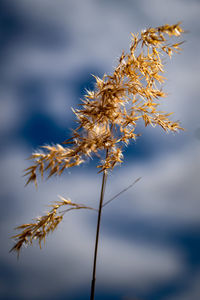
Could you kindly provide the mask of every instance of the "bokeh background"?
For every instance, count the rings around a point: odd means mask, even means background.
[[[37,244],[23,250],[18,262],[14,253],[9,254],[9,250],[14,244],[10,238],[15,232],[13,228],[18,225],[30,222],[32,218],[43,214],[50,203],[58,199],[57,195],[68,197],[78,203],[83,203],[97,207],[100,193],[101,175],[97,174],[96,159],[87,162],[82,166],[67,171],[61,176],[40,183],[37,192],[32,184],[24,188],[23,170],[31,164],[25,159],[41,145],[59,143],[71,136],[71,131],[76,125],[71,107],[76,108],[86,89],[93,89],[94,80],[91,73],[101,77],[104,73],[111,74],[123,49],[128,50],[130,43],[131,32],[137,32],[144,28],[182,21],[185,30],[183,52],[170,60],[166,60],[166,75],[168,79],[164,87],[168,95],[161,105],[163,110],[174,111],[173,120],[180,120],[186,131],[175,134],[166,134],[159,128],[150,128],[138,127],[137,132],[143,134],[135,143],[131,143],[124,153],[124,163],[109,175],[105,198],[107,200],[130,184],[138,177],[143,177],[136,185],[107,206],[103,211],[97,270],[96,299],[133,300],[200,300],[200,103],[199,98],[200,42],[199,38],[200,22],[200,2],[196,0],[139,0],[0,0],[0,173],[0,246],[0,300],[60,300],[64,299],[77,300],[89,299],[97,213],[90,211],[76,211],[68,213],[56,231],[48,237],[45,245],[41,251]]]

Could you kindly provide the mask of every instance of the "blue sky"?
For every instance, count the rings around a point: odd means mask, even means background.
[[[137,300],[198,300],[200,293],[200,202],[199,197],[200,159],[200,125],[199,78],[200,60],[199,21],[200,1],[170,0],[142,0],[138,1],[124,0],[47,0],[15,0],[0,2],[0,150],[1,179],[0,198],[1,203],[0,218],[0,300],[38,299],[49,300],[81,300],[89,298],[94,242],[96,226],[96,213],[89,211],[80,211],[67,214],[57,230],[49,236],[42,250],[36,245],[23,250],[19,262],[14,255],[8,253],[13,244],[10,238],[14,233],[13,227],[27,222],[44,212],[49,204],[57,199],[58,194],[78,202],[98,207],[101,177],[96,171],[96,158],[80,167],[68,170],[60,177],[40,182],[37,192],[33,186],[24,187],[23,170],[30,165],[26,158],[41,145],[61,142],[70,136],[70,129],[75,126],[74,117],[71,108],[76,108],[86,88],[92,88],[94,83],[91,73],[101,77],[104,73],[111,74],[123,49],[128,50],[130,43],[131,32],[136,32],[148,27],[181,21],[188,32],[184,36],[183,52],[166,62],[166,74],[167,80],[163,90],[168,91],[168,97],[164,99],[161,108],[167,111],[174,111],[173,120],[180,120],[186,131],[175,134],[166,134],[159,128],[145,128],[141,126],[136,130],[143,135],[124,151],[124,163],[109,175],[105,198],[108,199],[131,183],[138,177],[143,177],[136,185],[107,206],[103,212],[97,271],[96,299]]]

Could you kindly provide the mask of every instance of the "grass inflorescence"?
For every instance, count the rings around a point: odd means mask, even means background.
[[[100,161],[97,167],[103,174],[102,189],[100,201],[97,232],[99,232],[101,209],[103,206],[103,198],[108,170],[112,170],[116,165],[123,162],[123,147],[128,144],[130,140],[135,140],[140,135],[136,131],[136,127],[140,119],[144,121],[145,126],[150,125],[154,127],[158,125],[166,132],[183,130],[178,121],[174,121],[170,120],[171,113],[167,113],[159,110],[160,99],[166,97],[166,93],[163,91],[162,86],[165,80],[164,73],[164,60],[166,56],[171,58],[172,54],[180,52],[182,41],[173,40],[175,38],[179,39],[183,31],[180,23],[172,25],[167,24],[154,28],[149,28],[137,34],[132,34],[131,45],[128,53],[122,53],[117,66],[112,75],[104,74],[103,78],[95,77],[96,83],[93,91],[88,90],[78,109],[73,110],[77,120],[78,126],[73,131],[72,137],[61,144],[43,146],[41,151],[33,153],[29,159],[33,160],[33,164],[25,170],[25,175],[27,179],[26,185],[33,181],[37,187],[37,176],[40,174],[43,179],[43,173],[48,172],[48,178],[54,175],[61,175],[65,169],[80,165],[93,155],[100,157]],[[61,221],[65,212],[74,209],[93,209],[93,208],[71,202],[71,200],[61,197],[60,200],[51,205],[51,210],[41,217],[36,218],[32,223],[24,224],[15,228],[22,232],[14,236],[16,243],[10,251],[15,251],[19,254],[23,245],[32,244],[32,240],[38,240],[41,247],[41,241],[45,239],[46,235],[54,230]],[[91,294],[91,300],[94,296],[94,292],[96,263],[96,255],[98,244],[98,235],[97,233],[95,251],[95,257],[93,277],[93,284]],[[67,208],[63,211],[59,210],[64,207]]]

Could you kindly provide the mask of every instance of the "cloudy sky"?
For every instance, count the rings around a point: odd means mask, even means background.
[[[199,0],[137,0],[6,0],[1,0],[0,5],[0,158],[1,177],[0,198],[1,203],[0,216],[0,299],[5,300],[76,300],[89,299],[92,265],[97,214],[92,211],[76,211],[66,214],[64,220],[53,234],[49,236],[42,250],[36,245],[23,250],[19,262],[13,253],[8,253],[14,242],[10,238],[15,232],[13,228],[45,212],[49,204],[58,199],[57,195],[69,197],[76,202],[98,207],[101,177],[97,172],[95,159],[79,167],[65,172],[60,178],[52,178],[48,181],[40,182],[38,191],[31,185],[24,188],[23,170],[30,165],[26,158],[41,145],[61,142],[70,136],[70,131],[75,125],[71,107],[76,108],[86,88],[91,89],[94,83],[91,73],[101,77],[104,73],[111,74],[123,49],[128,51],[131,34],[146,28],[181,21],[185,30],[183,52],[166,62],[166,73],[167,81],[163,89],[169,94],[162,104],[163,110],[174,111],[173,120],[180,120],[186,131],[175,134],[166,134],[159,128],[145,128],[141,126],[137,129],[142,135],[136,143],[132,143],[124,152],[124,163],[109,175],[105,196],[107,200],[130,184],[138,177],[143,177],[136,185],[107,206],[103,211],[97,271],[96,299],[133,300],[198,300],[200,293],[200,143],[200,121],[199,80],[200,58],[199,22],[200,4]]]

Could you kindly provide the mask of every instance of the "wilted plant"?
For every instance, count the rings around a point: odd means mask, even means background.
[[[175,132],[181,128],[178,122],[174,122],[169,119],[170,113],[166,113],[158,110],[159,103],[159,99],[167,96],[162,90],[161,84],[165,81],[163,59],[166,55],[171,57],[173,53],[177,53],[181,50],[180,45],[184,42],[175,42],[169,43],[169,38],[174,37],[179,37],[183,31],[179,23],[173,25],[166,25],[141,31],[140,34],[132,35],[132,40],[129,53],[122,53],[119,62],[112,75],[104,75],[102,79],[94,75],[96,82],[95,91],[88,91],[83,100],[80,109],[74,110],[77,120],[78,126],[73,132],[72,138],[63,142],[67,147],[62,146],[58,144],[53,146],[43,146],[44,151],[33,153],[29,158],[35,161],[32,166],[28,167],[25,171],[25,176],[28,177],[26,185],[33,181],[37,187],[37,174],[40,173],[42,178],[44,172],[49,171],[48,178],[54,175],[61,175],[65,169],[82,164],[86,159],[94,154],[101,158],[100,164],[96,167],[103,173],[100,201],[99,205],[93,271],[93,277],[91,291],[91,299],[94,299],[96,264],[100,223],[105,187],[108,171],[112,169],[118,164],[122,163],[123,157],[122,150],[123,146],[128,144],[131,139],[135,140],[139,134],[135,132],[136,126],[139,120],[143,120],[145,125],[160,126],[166,131],[171,131]],[[63,214],[68,211],[74,209],[93,209],[93,208],[71,202],[71,201],[60,196],[60,200],[52,205],[52,209],[45,215],[36,219],[34,223],[26,224],[16,227],[22,232],[15,236],[17,242],[11,250],[15,250],[19,253],[23,244],[32,244],[33,239],[37,239],[41,247],[41,242],[49,232],[54,230],[63,218]],[[59,211],[60,208],[66,206],[67,210]]]

